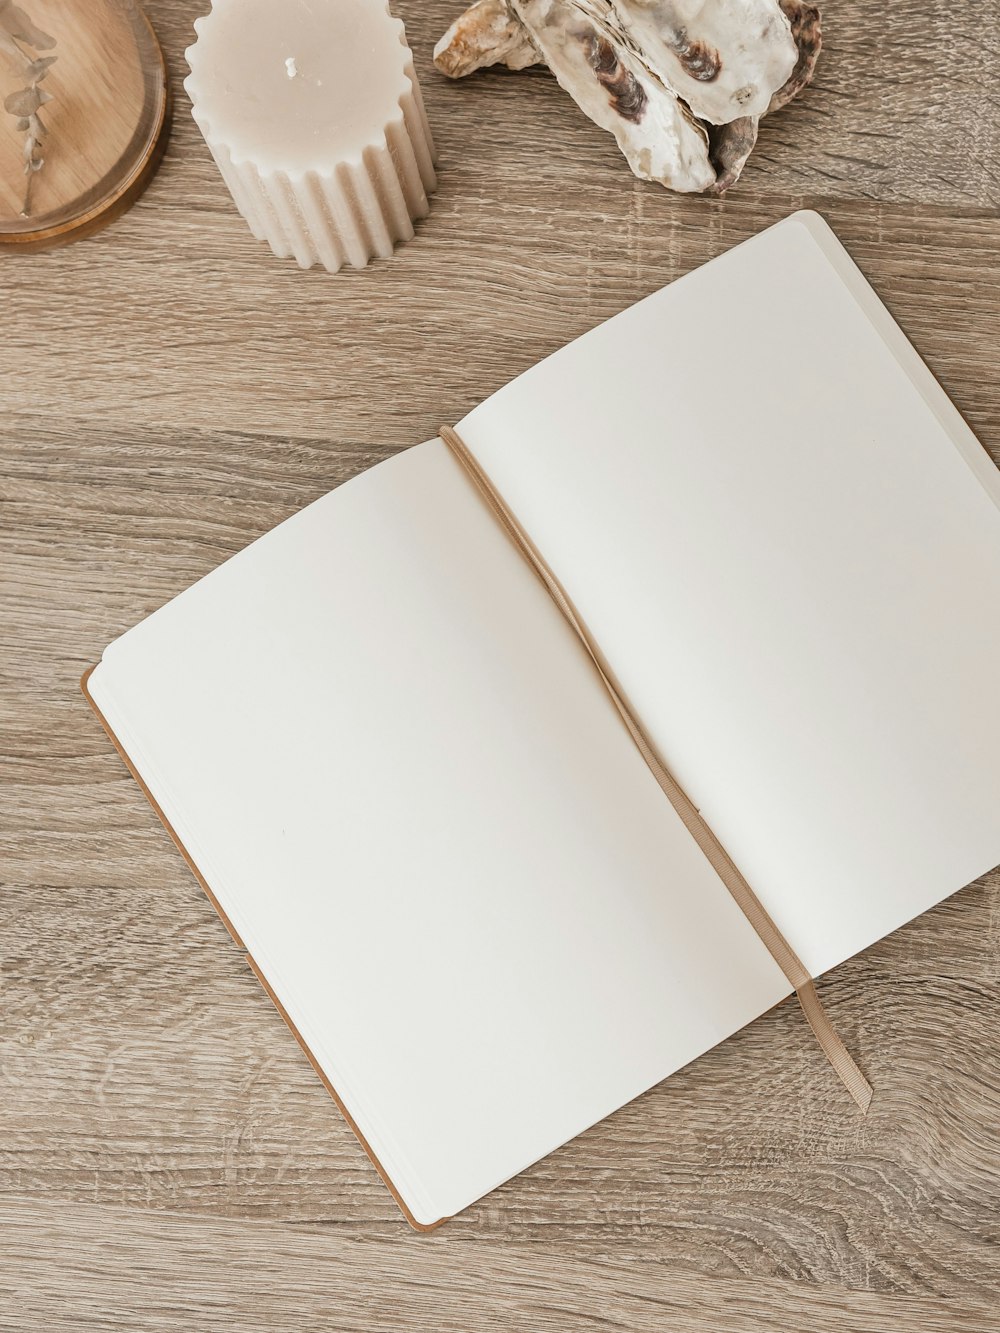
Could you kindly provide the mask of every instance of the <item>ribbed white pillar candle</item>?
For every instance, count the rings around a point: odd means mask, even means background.
[[[303,268],[321,264],[333,273],[346,263],[361,268],[373,257],[391,255],[394,243],[414,236],[413,222],[428,212],[428,195],[435,188],[434,149],[402,22],[390,15],[385,0],[213,0],[211,12],[194,23],[198,41],[186,52],[190,73],[185,82],[196,120],[238,208],[257,238],[268,242],[276,256],[294,257]]]

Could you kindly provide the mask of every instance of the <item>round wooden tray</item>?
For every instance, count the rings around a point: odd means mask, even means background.
[[[156,36],[142,8],[127,0],[16,0],[18,9],[55,44],[41,49],[19,39],[15,42],[26,58],[56,57],[38,87],[52,98],[39,110],[47,132],[40,147],[45,164],[28,179],[24,172],[25,123],[3,107],[3,100],[31,80],[17,56],[0,45],[0,245],[27,252],[64,244],[96,231],[126,210],[149,182],[164,152],[169,130],[170,96],[164,57]],[[8,9],[7,37],[12,25]],[[5,20],[0,0],[0,24]]]

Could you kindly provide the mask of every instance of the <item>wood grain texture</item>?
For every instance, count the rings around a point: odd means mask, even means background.
[[[827,0],[828,45],[816,88],[766,125],[744,181],[723,201],[681,198],[633,180],[613,146],[542,73],[489,73],[455,86],[432,73],[429,50],[460,4],[401,2],[441,155],[441,188],[415,241],[361,273],[302,273],[255,242],[234,210],[186,111],[181,54],[203,0],[162,0],[148,5],[171,62],[179,114],[165,166],[135,210],[93,240],[40,257],[0,255],[4,318],[1,364],[0,659],[0,967],[0,1329],[421,1328],[996,1329],[1000,1272],[1000,876],[995,873],[831,975],[821,986],[833,1018],[877,1088],[869,1119],[854,1115],[792,1005],[784,1006],[429,1237],[414,1237],[82,701],[76,681],[110,639],[281,519],[371,463],[426,437],[547,351],[802,204],[826,214],[998,462],[1000,458],[1000,218],[997,177],[1000,124],[993,73],[1000,21],[992,2]]]
[[[0,1330],[23,1330],[23,1312],[31,1310],[51,1333],[196,1329],[203,1333],[240,1327],[301,1333],[335,1328],[340,1333],[388,1327],[399,1333],[466,1333],[470,1329],[538,1329],[551,1333],[627,1329],[637,1333],[719,1333],[836,1333],[846,1327],[880,1333],[919,1328],[925,1333],[982,1333],[992,1319],[989,1307],[971,1298],[955,1302],[818,1288],[784,1281],[704,1280],[678,1273],[665,1282],[658,1262],[585,1261],[569,1253],[518,1244],[488,1247],[468,1240],[446,1242],[442,1234],[358,1243],[341,1234],[321,1236],[271,1224],[205,1221],[76,1206],[59,1209],[13,1201],[0,1208],[0,1223],[11,1238],[0,1275],[0,1294],[9,1297],[8,1314],[0,1307]],[[71,1289],[79,1293],[79,1305],[68,1310],[64,1294]]]

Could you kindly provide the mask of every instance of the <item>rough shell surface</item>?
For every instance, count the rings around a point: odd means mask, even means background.
[[[764,114],[774,93],[789,80],[798,56],[789,23],[777,0],[615,0],[614,8],[627,35],[649,65],[701,120],[720,125],[739,118]]]
[[[786,105],[811,79],[821,47],[820,10],[802,0],[479,0],[447,30],[435,50],[435,62],[443,72],[456,79],[492,63],[518,69],[543,61],[586,114],[613,135],[635,174],[680,191],[724,192],[738,178],[756,142],[760,116]]]
[[[774,93],[767,110],[769,114],[784,106],[802,91],[812,79],[822,44],[821,15],[817,6],[798,0],[780,0],[782,9],[789,21],[791,33],[796,46],[797,56],[796,63],[786,83]]]
[[[674,95],[649,70],[616,26],[610,6],[593,0],[512,0],[512,6],[559,82],[591,119],[613,134],[636,176],[657,181],[681,192],[703,191],[717,178],[710,162],[707,133]]]
[[[510,8],[506,0],[478,0],[455,21],[435,47],[434,58],[439,69],[451,78],[460,78],[486,66],[501,64],[515,70],[543,62],[544,58],[524,26]]]

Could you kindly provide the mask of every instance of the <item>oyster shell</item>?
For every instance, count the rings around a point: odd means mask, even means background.
[[[484,66],[499,63],[515,69],[543,61],[586,114],[613,135],[635,174],[680,191],[722,192],[738,179],[756,141],[759,117],[786,104],[810,81],[822,43],[819,9],[803,0],[478,0],[446,32],[434,51],[435,64],[455,79]]]
[[[777,0],[614,0],[624,30],[643,57],[677,96],[681,97],[697,117],[717,126],[748,116],[764,115],[775,92],[788,82],[797,61],[797,52],[788,19]]]
[[[511,6],[558,81],[593,121],[613,134],[635,174],[682,192],[703,191],[715,181],[717,175],[710,161],[708,134],[677,97],[656,78],[624,37],[615,21],[615,12],[607,0],[510,0]]]
[[[484,67],[499,64],[518,70],[544,61],[544,57],[531,39],[526,29],[504,0],[478,0],[456,20],[437,43],[433,57],[438,68],[449,77],[458,79]]]
[[[767,111],[772,112],[786,105],[811,79],[821,46],[820,14],[818,8],[798,0],[780,0],[782,8],[789,20],[797,51],[796,63],[786,83],[772,95]],[[717,172],[717,180],[709,189],[709,193],[722,194],[738,179],[757,139],[759,117],[745,117],[709,129],[711,160]]]
[[[821,14],[817,6],[798,0],[780,0],[781,8],[789,21],[791,34],[796,45],[797,57],[795,65],[786,83],[774,93],[767,109],[768,114],[778,110],[794,98],[811,81],[822,46]]]
[[[738,179],[757,141],[759,119],[755,117],[744,117],[719,126],[712,126],[709,130],[710,153],[713,166],[718,177],[708,188],[709,193],[722,194]]]

